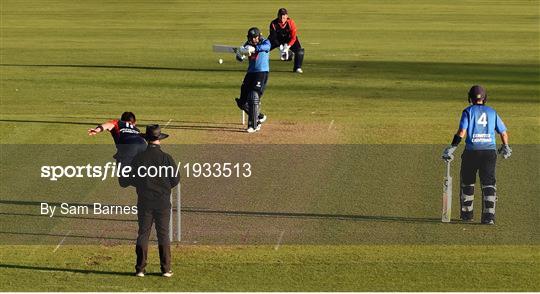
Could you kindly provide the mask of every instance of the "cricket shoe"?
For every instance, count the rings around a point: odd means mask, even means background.
[[[260,121],[257,125],[257,128],[256,126],[255,131],[260,131],[262,123],[261,125]]]
[[[300,68],[298,68],[293,72],[301,74],[303,73],[303,70]]]
[[[487,213],[482,215],[481,222],[482,224],[493,225],[495,224],[495,216],[493,214]]]
[[[162,272],[162,276],[168,278],[172,277],[173,276],[173,272],[171,271],[163,273]]]
[[[490,216],[483,216],[481,220],[482,225],[483,224],[490,225],[494,225],[495,223],[494,217]]]
[[[258,130],[257,129],[252,127],[248,127],[246,130],[247,133],[254,133]]]
[[[138,277],[144,277],[145,275],[145,273],[143,272],[139,272],[135,273],[135,276]]]
[[[267,120],[267,116],[266,115],[261,113],[258,117],[259,123],[263,123]]]

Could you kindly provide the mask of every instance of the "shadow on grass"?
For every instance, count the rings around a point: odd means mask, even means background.
[[[137,222],[137,220],[135,219],[125,219],[103,218],[96,218],[90,217],[76,216],[56,215],[53,217],[57,218],[74,219],[90,220],[95,221],[106,221],[127,222]],[[51,216],[47,215],[24,213],[8,213],[0,212],[0,215],[13,216],[18,216],[39,217],[44,217],[51,218],[49,217]]]
[[[72,273],[91,274],[111,275],[134,276],[134,273],[130,272],[105,271],[93,270],[80,269],[60,268],[55,267],[33,266],[25,265],[7,264],[0,263],[0,268],[29,270],[50,271],[68,272]]]
[[[39,206],[42,205],[40,204],[45,202],[53,206],[59,206],[63,203],[59,202],[39,201],[18,200],[0,200],[0,204],[19,205]],[[93,203],[76,203],[70,202],[70,205],[82,206],[86,206],[91,210],[93,210]],[[114,205],[112,204],[102,204],[109,206]]]
[[[198,72],[240,72],[245,73],[247,69],[243,68],[238,69],[224,68],[188,68],[174,67],[152,66],[126,65],[109,65],[73,64],[0,64],[0,66],[13,67],[44,67],[61,68],[86,68],[109,69],[116,69],[139,70],[156,70],[175,71]],[[294,74],[293,70],[272,70],[272,72],[282,72]]]
[[[191,124],[182,125],[180,124],[171,124],[167,125],[166,129],[179,129],[183,130],[206,131],[233,132],[245,132],[243,128],[235,127],[220,126],[221,123],[215,123],[219,126],[213,126],[214,123],[203,122],[199,123],[194,123],[190,122]],[[80,125],[95,126],[101,123],[93,122],[87,122],[65,121],[58,121],[36,120],[7,119],[0,119],[0,122],[13,123],[27,123],[50,124],[59,124],[76,125]],[[233,125],[234,123],[228,124]],[[140,125],[141,127],[145,125]]]
[[[86,122],[66,121],[56,121],[36,120],[32,120],[12,119],[0,119],[0,122],[15,123],[32,123],[53,124],[63,124],[78,125],[82,125],[95,126],[101,123],[93,122]]]
[[[275,212],[253,211],[214,210],[195,209],[185,208],[187,209],[182,209],[182,212],[190,213],[213,214],[232,216],[268,217],[279,218],[288,218],[311,219],[324,219],[341,220],[364,221],[396,222],[427,222],[429,223],[440,222],[440,218],[423,218],[415,217],[393,216],[380,216],[362,215],[340,214],[311,213],[297,212]]]
[[[112,116],[108,117],[102,116],[71,116],[67,115],[65,116],[47,116],[50,117],[64,119],[68,118],[73,119],[98,119],[104,121],[108,121],[114,119],[119,119]],[[184,124],[198,124],[221,125],[231,125],[236,123],[226,122],[216,122],[204,121],[182,120],[176,120],[172,119],[171,121],[175,123]],[[150,119],[139,118],[137,121],[137,126],[143,126],[147,125],[143,122],[147,122],[147,124],[153,124],[157,123],[168,126],[169,120],[158,119],[154,120]]]
[[[82,239],[96,239],[105,240],[128,241],[134,241],[137,239],[133,238],[110,237],[97,236],[77,235],[70,234],[68,235],[64,234],[44,233],[17,232],[1,231],[0,230],[0,235],[4,234],[7,235],[18,235],[31,236],[56,237]],[[150,241],[157,241],[157,239],[155,240],[151,238]]]
[[[160,70],[177,71],[200,72],[245,72],[245,69],[232,69],[224,68],[220,69],[214,68],[185,68],[173,67],[151,66],[124,65],[96,65],[74,64],[0,64],[0,66],[13,67],[47,67],[78,68],[86,68],[109,69],[124,69],[147,70]]]
[[[397,222],[418,222],[431,223],[440,222],[440,218],[424,218],[418,217],[396,216],[359,215],[349,214],[332,214],[320,213],[298,212],[282,212],[260,211],[223,210],[206,209],[202,208],[186,207],[181,209],[181,211],[186,213],[207,214],[233,216],[263,217],[286,218],[313,219],[326,219],[341,220],[364,221]],[[40,205],[41,201],[8,200],[0,200],[0,204],[25,205]],[[71,203],[71,205],[84,206],[89,206],[91,209],[91,204],[77,203]],[[56,202],[47,202],[51,205],[57,206],[61,204]],[[27,214],[30,216],[40,216],[38,215]],[[97,220],[96,218],[88,218],[86,219]],[[130,220],[115,220],[118,221],[132,221]]]
[[[246,131],[242,128],[226,127],[219,126],[199,125],[173,125],[171,124],[167,126],[167,129],[175,129],[186,130],[207,131],[213,131],[230,132],[234,132],[243,133]]]

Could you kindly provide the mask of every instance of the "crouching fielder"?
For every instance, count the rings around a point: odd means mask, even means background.
[[[272,50],[278,46],[280,49],[280,59],[284,61],[290,61],[294,54],[294,63],[293,72],[299,73],[303,73],[302,67],[304,55],[304,49],[301,45],[297,33],[297,28],[295,22],[288,16],[288,12],[286,8],[280,8],[277,14],[277,18],[270,23],[269,34],[268,38],[271,42],[272,46]]]
[[[259,29],[255,27],[248,29],[247,38],[247,42],[239,50],[237,57],[238,61],[242,61],[244,55],[248,55],[249,63],[248,69],[242,84],[240,98],[236,98],[237,106],[248,114],[248,124],[247,133],[253,133],[260,130],[261,124],[266,120],[266,116],[260,112],[260,101],[265,89],[268,78],[269,70],[269,53],[271,48],[271,44],[269,40],[263,38]]]
[[[476,180],[476,173],[479,172],[483,201],[481,223],[486,224],[495,224],[495,210],[497,198],[496,193],[496,179],[495,174],[497,154],[495,132],[499,133],[503,144],[499,150],[500,154],[506,159],[511,156],[512,151],[508,144],[508,137],[504,123],[493,108],[486,106],[487,94],[483,87],[476,85],[469,90],[468,98],[471,105],[463,110],[458,130],[453,139],[451,145],[445,148],[442,157],[445,161],[454,159],[453,154],[461,140],[466,134],[466,144],[465,149],[461,157],[462,161],[460,173],[460,190],[461,220],[466,221],[473,221],[473,213],[474,187]]]

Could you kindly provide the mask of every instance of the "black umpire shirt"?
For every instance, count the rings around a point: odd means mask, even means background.
[[[174,159],[168,154],[162,151],[159,145],[149,143],[146,150],[136,155],[131,164],[132,168],[131,175],[132,184],[136,189],[138,197],[137,205],[139,210],[146,209],[166,209],[170,208],[170,196],[172,188],[176,186],[179,182],[179,176],[176,175],[176,165]]]

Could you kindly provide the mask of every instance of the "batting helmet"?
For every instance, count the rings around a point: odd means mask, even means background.
[[[253,38],[258,36],[262,36],[261,32],[257,27],[253,27],[249,29],[247,35],[248,40],[252,39]]]
[[[472,104],[478,104],[478,102],[483,101],[484,105],[487,101],[487,93],[485,89],[482,86],[478,85],[473,85],[475,86],[471,87],[468,93],[468,102]]]

